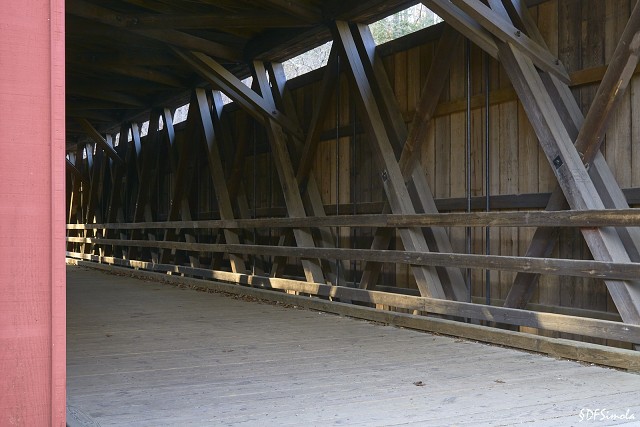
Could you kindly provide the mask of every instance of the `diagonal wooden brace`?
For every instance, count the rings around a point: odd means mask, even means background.
[[[206,146],[208,156],[209,169],[216,195],[220,212],[220,219],[234,219],[234,214],[224,174],[219,148],[219,139],[214,128],[214,122],[211,115],[215,113],[218,124],[223,105],[221,96],[219,92],[214,91],[213,96],[214,96],[213,109],[210,110],[206,99],[201,92],[197,94],[198,106],[197,104],[204,135],[204,142]],[[245,273],[246,269],[244,261],[241,257],[233,254],[229,254],[232,272],[237,273]],[[229,244],[240,244],[238,233],[234,230],[230,230],[224,229],[225,242]]]
[[[369,133],[375,141],[374,147],[380,167],[383,184],[392,212],[399,214],[414,214],[415,210],[413,205],[388,135],[383,123],[382,115],[378,106],[355,42],[349,26],[346,22],[336,21],[332,28],[334,43],[339,43],[351,73],[352,86],[357,93],[358,99],[362,105],[363,119],[369,129]],[[442,299],[446,298],[442,284],[434,267],[412,266],[418,287],[422,295]],[[406,250],[420,252],[430,252],[421,229],[411,228],[404,228],[400,230],[400,235]]]
[[[580,210],[591,209],[604,209],[604,204],[587,172],[567,130],[559,118],[551,97],[531,60],[508,42],[499,44],[500,57],[523,104],[544,151],[552,167],[567,200],[572,209]],[[595,259],[603,261],[630,262],[629,256],[619,236],[613,228],[598,228],[596,229],[582,229],[582,233]],[[606,284],[610,294],[624,321],[636,324],[640,323],[640,284],[626,281],[606,280]]]
[[[552,94],[558,108],[564,124],[571,137],[576,141],[575,146],[589,170],[589,174],[604,204],[607,209],[628,209],[628,204],[610,169],[599,150],[612,115],[622,99],[638,61],[640,26],[640,6],[634,8],[586,118],[584,118],[568,87],[546,73],[541,73],[541,77]],[[524,308],[533,294],[539,275],[526,273],[518,273],[505,301],[505,306]],[[557,230],[549,228],[539,228],[535,233],[526,254],[527,256],[542,257],[549,256],[555,247]],[[517,16],[530,36],[541,45],[546,46],[541,34],[522,0],[513,0],[506,3],[513,16]],[[616,229],[632,261],[640,263],[640,231],[637,227]],[[553,193],[546,209],[551,210],[567,209],[568,205],[559,186]],[[489,4],[498,13],[508,18],[509,14],[499,0],[490,0]]]
[[[276,168],[282,188],[287,210],[290,217],[306,217],[306,213],[295,175],[291,158],[287,145],[286,136],[281,126],[274,119],[268,118],[266,124],[267,132]],[[275,111],[275,103],[264,65],[256,60],[253,64],[254,77],[259,85],[262,96],[262,102]],[[318,283],[326,283],[320,259],[303,259],[302,263],[307,281]],[[298,228],[294,230],[294,235],[297,245],[301,247],[316,247],[310,229]]]
[[[446,25],[436,51],[432,66],[422,89],[420,100],[416,108],[413,127],[408,133],[380,57],[376,55],[374,42],[367,26],[359,25],[351,29],[370,81],[376,85],[381,101],[380,106],[385,112],[388,133],[393,137],[402,148],[399,164],[405,181],[411,184],[409,190],[414,192],[417,203],[414,208],[419,212],[437,213],[437,209],[424,171],[415,153],[426,139],[430,128],[433,124],[433,115],[441,92],[448,77],[447,70],[451,64],[454,53],[461,39],[460,34],[450,26]],[[446,268],[440,275],[447,298],[460,301],[468,299],[468,292],[462,272],[457,268]],[[440,227],[424,229],[428,242],[432,242],[431,251],[449,253],[453,251],[446,229]],[[368,288],[375,284],[381,268],[381,264],[366,262],[360,288]],[[388,229],[381,228],[376,231],[371,249],[388,249],[393,233]],[[384,212],[391,212],[387,202]]]
[[[292,155],[292,165],[297,172],[296,177],[307,213],[315,217],[327,217],[318,185],[310,164],[317,151],[317,146],[319,141],[318,126],[319,120],[312,120],[307,136],[304,141],[292,136],[290,148]],[[286,90],[286,79],[282,65],[278,63],[270,63],[265,65],[269,74],[275,106],[282,105],[281,110],[291,117],[294,122],[299,123],[290,93]],[[332,49],[323,79],[320,98],[313,115],[316,119],[323,116],[331,98],[331,90],[336,82],[338,76],[335,49]],[[339,261],[342,267],[338,268],[338,263],[326,259],[321,261],[330,281],[335,284],[345,284],[344,272],[348,270],[348,264],[343,261]],[[321,248],[336,248],[337,238],[330,227],[319,227],[317,242]]]

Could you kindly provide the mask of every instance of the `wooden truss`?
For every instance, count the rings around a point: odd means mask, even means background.
[[[640,8],[636,6],[586,120],[582,118],[576,103],[567,85],[567,74],[559,60],[552,58],[522,1],[515,0],[504,3],[500,0],[489,0],[489,6],[469,0],[431,0],[424,3],[488,53],[500,59],[516,90],[545,153],[558,180],[560,190],[555,192],[547,209],[551,210],[564,208],[563,194],[568,205],[574,210],[602,209],[606,207],[624,207],[626,202],[599,150],[611,113],[621,98],[637,63],[639,45],[636,40],[640,30],[638,23]],[[616,262],[630,262],[630,254],[637,254],[637,229],[585,228],[582,233],[595,259]],[[618,281],[606,280],[607,287],[624,321],[635,324],[640,323],[640,290],[636,281]],[[536,277],[519,275],[510,293],[506,304],[522,307],[528,300]],[[548,231],[544,230],[536,234],[527,254],[531,256],[543,256],[552,250],[553,239]]]
[[[280,276],[281,261],[288,256],[299,256],[308,284],[344,284],[345,261],[356,258],[366,262],[359,286],[363,293],[344,291],[343,300],[360,298],[376,285],[384,261],[408,262],[422,297],[435,300],[469,301],[470,293],[460,267],[488,264],[518,272],[503,310],[523,309],[530,300],[538,278],[556,243],[557,227],[539,227],[523,260],[478,259],[453,253],[452,246],[425,175],[416,155],[427,138],[455,51],[464,36],[502,62],[559,183],[547,206],[547,213],[571,208],[574,212],[629,209],[627,201],[599,150],[612,114],[623,95],[638,61],[640,30],[640,5],[635,7],[587,116],[583,116],[568,86],[570,79],[565,67],[551,54],[522,0],[424,0],[424,4],[444,18],[446,23],[417,106],[411,130],[406,125],[367,25],[335,20],[330,26],[334,43],[307,129],[303,129],[287,87],[282,66],[277,62],[251,61],[254,88],[247,87],[215,58],[233,59],[235,54],[210,45],[202,48],[195,39],[171,32],[167,41],[175,54],[212,85],[214,90],[194,89],[183,139],[176,137],[170,109],[152,109],[149,133],[143,144],[137,123],[123,124],[119,146],[113,147],[110,136],[102,137],[86,119],[78,122],[94,144],[87,146],[85,160],[81,151],[68,158],[67,168],[73,179],[69,189],[69,222],[100,223],[126,222],[127,210],[133,202],[132,221],[140,227],[100,229],[69,230],[69,247],[80,242],[83,256],[111,256],[135,263],[146,257],[159,269],[176,272],[201,271],[200,259],[190,248],[227,254],[232,275],[249,275],[248,259],[273,256],[272,277]],[[312,167],[322,128],[341,69],[348,77],[362,123],[368,134],[387,201],[378,219],[357,219],[377,228],[370,251],[340,249],[324,207]],[[254,121],[265,129],[290,223],[278,246],[260,246],[237,224],[253,220],[242,182],[248,135],[246,118],[242,114],[234,136],[222,126],[223,92]],[[621,267],[640,261],[640,229],[622,224],[613,227],[595,226],[580,229],[624,323],[640,324],[640,289],[632,270],[602,272],[605,264]],[[185,224],[193,224],[189,197],[198,151],[205,153],[220,216],[212,242],[200,242]],[[153,227],[153,190],[158,184],[159,152],[166,149],[174,178],[166,227]],[[72,0],[71,13],[112,26],[120,26],[109,11]],[[159,34],[151,22],[131,32],[154,40]],[[396,228],[405,251],[388,252]],[[441,222],[410,222],[418,214],[439,216]],[[188,251],[189,267],[179,267],[178,251]],[[110,191],[107,205],[102,211],[98,208],[106,184]],[[494,320],[465,306],[466,313],[479,320]],[[298,19],[311,18],[315,12],[296,7]],[[379,222],[386,217],[400,218],[394,227]],[[119,102],[137,103],[134,97],[124,97]],[[562,265],[574,273],[584,274],[575,267]],[[162,84],[177,84],[157,75]],[[223,151],[235,144],[233,156]],[[100,241],[112,243],[98,251]],[[437,312],[454,316],[453,309]],[[339,218],[335,221],[348,225],[348,220]]]

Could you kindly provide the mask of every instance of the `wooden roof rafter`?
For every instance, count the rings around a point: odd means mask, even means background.
[[[150,1],[146,0],[69,0],[67,7],[67,60],[68,92],[71,96],[98,101],[115,102],[113,110],[87,111],[103,123],[110,117],[116,118],[110,127],[99,126],[101,130],[117,129],[121,120],[138,120],[147,115],[152,105],[188,101],[188,89],[205,84],[200,76],[175,55],[171,48],[187,51],[201,52],[213,58],[238,78],[249,76],[251,62],[256,59],[271,62],[280,62],[326,42],[331,39],[327,23],[335,19],[361,23],[369,23],[414,4],[416,0],[307,0],[294,2],[287,0],[218,0],[214,2],[197,0]],[[78,78],[84,82],[88,80],[96,82],[94,89],[82,83],[82,88],[74,88]],[[129,100],[120,104],[119,95],[135,98],[141,102]],[[108,91],[118,92],[116,97],[98,93]],[[131,110],[139,103],[143,104],[139,110]]]
[[[129,31],[141,36],[164,42],[168,44],[188,49],[197,50],[215,57],[236,62],[241,59],[236,50],[230,47],[213,41],[200,38],[191,34],[171,29],[136,29],[124,25],[125,19],[120,15],[106,8],[81,0],[69,0],[67,7],[68,12],[74,15],[102,23],[114,27],[125,28]]]

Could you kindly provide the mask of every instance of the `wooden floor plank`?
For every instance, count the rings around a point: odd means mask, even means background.
[[[537,425],[578,424],[581,408],[607,407],[612,413],[621,414],[628,410],[640,418],[640,375],[544,357],[540,355],[382,325],[319,312],[236,297],[206,293],[70,266],[68,270],[68,404],[103,426],[240,425],[513,425],[532,421]],[[420,380],[425,386],[413,385]]]

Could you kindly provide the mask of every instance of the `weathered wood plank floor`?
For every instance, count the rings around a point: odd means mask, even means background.
[[[596,425],[618,425],[640,421],[640,375],[549,358],[538,355],[375,324],[343,317],[183,289],[75,267],[68,267],[68,405],[103,426],[316,425],[514,425],[528,422],[537,425],[582,425],[579,412],[606,408],[608,416],[628,414],[638,420],[604,420]]]

